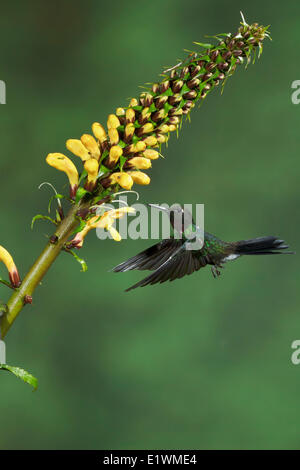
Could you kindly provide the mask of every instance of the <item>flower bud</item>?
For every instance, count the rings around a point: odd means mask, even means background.
[[[172,132],[177,130],[177,126],[173,124],[172,124],[170,125],[169,126],[169,132]]]
[[[75,166],[71,160],[63,154],[59,153],[49,153],[46,158],[46,162],[51,166],[57,169],[66,173],[68,177],[70,184],[70,198],[74,198],[78,187],[78,183],[79,179],[78,172]]]
[[[81,137],[81,141],[86,148],[90,154],[90,156],[99,160],[100,156],[100,150],[98,145],[94,137],[88,134],[83,134]]]
[[[155,99],[155,106],[158,110],[159,109],[163,108],[165,104],[168,100],[168,96],[160,96]]]
[[[12,286],[15,288],[19,287],[21,283],[20,277],[17,268],[11,255],[10,254],[4,247],[0,246],[0,262],[2,261],[5,265],[8,271],[10,281]]]
[[[168,113],[164,110],[166,109],[160,109],[160,110],[153,113],[151,117],[154,122],[157,122],[163,119],[164,119],[167,114]]]
[[[195,99],[197,96],[197,92],[196,90],[192,90],[188,92],[183,95],[183,98],[188,100]]]
[[[125,172],[117,172],[110,175],[109,180],[110,180],[110,184],[119,184],[122,188],[126,190],[130,190],[133,184],[133,180],[130,175],[129,175]]]
[[[180,122],[180,118],[177,116],[171,116],[169,119],[168,123],[172,125],[176,125]]]
[[[105,165],[109,168],[113,168],[119,160],[123,152],[122,148],[118,145],[115,145],[110,148],[109,155],[106,160],[105,163]]]
[[[108,139],[104,128],[100,123],[96,122],[94,124],[93,122],[92,129],[93,133],[97,139],[98,139],[101,144]]]
[[[129,156],[130,154],[135,153],[143,152],[146,148],[146,143],[143,141],[139,141],[134,144],[132,144],[126,147],[123,152],[125,156]]]
[[[85,162],[84,167],[87,172],[87,181],[85,187],[86,190],[91,191],[93,190],[96,184],[97,178],[98,176],[99,164],[97,160],[93,158],[91,158]]]
[[[80,140],[76,139],[68,139],[66,142],[66,148],[70,151],[75,155],[79,157],[80,157],[83,162],[89,159],[90,155],[87,149]]]
[[[130,108],[129,107],[126,111],[126,122],[129,123],[133,123],[135,120],[135,113],[134,109]]]
[[[172,95],[174,96],[169,96],[168,101],[171,106],[173,106],[178,103],[182,100],[182,96],[181,95],[177,93],[177,94]]]
[[[139,136],[143,135],[144,134],[149,133],[153,131],[154,127],[152,123],[147,123],[138,129],[137,130],[136,134]]]
[[[133,136],[135,131],[135,127],[133,123],[130,123],[126,125],[124,132],[124,140],[127,142],[131,140]]]
[[[150,184],[150,177],[144,173],[140,171],[128,171],[127,174],[129,174],[133,180],[135,184],[146,185]]]
[[[142,157],[136,156],[138,157],[134,157],[126,161],[124,165],[124,168],[134,168],[144,170],[151,168],[152,165],[150,159],[143,157]]]
[[[118,117],[123,116],[125,116],[125,109],[120,107],[116,109],[116,114]]]
[[[119,142],[119,134],[117,129],[115,128],[112,128],[108,129],[108,134],[111,146],[112,145],[117,145]]]
[[[169,126],[166,124],[161,125],[158,129],[160,131],[158,132],[164,133],[168,133],[169,131]]]
[[[147,146],[154,147],[157,145],[157,138],[154,136],[149,136],[144,139],[143,140],[143,141]]]
[[[107,128],[109,129],[114,128],[118,128],[120,126],[120,122],[117,116],[113,114],[110,114],[108,117],[107,124]]]
[[[168,139],[166,138],[168,137],[162,134],[158,133],[157,132],[156,138],[157,136],[157,141],[161,144],[166,142]]]
[[[129,107],[133,107],[138,106],[138,102],[136,98],[132,98],[129,105],[131,106]]]
[[[152,149],[146,149],[143,153],[143,155],[144,157],[149,159],[151,160],[155,160],[159,158],[159,152],[156,151]]]

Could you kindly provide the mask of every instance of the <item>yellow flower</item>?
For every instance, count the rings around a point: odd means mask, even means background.
[[[148,146],[153,147],[157,145],[157,141],[158,142],[156,137],[154,136],[149,136],[147,137],[143,140],[146,144]]]
[[[116,145],[115,145],[110,148],[109,155],[106,161],[105,160],[105,165],[109,168],[113,168],[120,158],[123,152],[122,148],[120,146]]]
[[[81,248],[83,244],[85,238],[89,231],[93,229],[100,228],[107,230],[115,241],[120,241],[121,237],[118,231],[113,226],[114,220],[122,217],[128,213],[135,213],[134,209],[130,207],[123,207],[119,209],[114,209],[107,211],[101,216],[97,215],[88,220],[85,226],[82,231],[78,232],[74,238],[70,243],[69,247]]]
[[[125,114],[125,109],[120,107],[116,109],[116,115],[119,116],[124,116]]]
[[[134,168],[144,170],[151,168],[152,164],[150,159],[144,157],[140,157],[136,156],[138,157],[134,157],[126,161],[125,165],[124,163],[124,168]]]
[[[134,109],[130,108],[129,107],[126,111],[126,119],[127,123],[133,123],[135,120],[135,113]]]
[[[132,98],[130,102],[130,105],[131,107],[138,106],[139,103],[138,102],[136,98]]]
[[[109,140],[110,138],[110,144],[113,145],[117,145],[119,141],[119,134],[117,130],[118,129],[112,128],[108,130]]]
[[[14,287],[19,287],[21,283],[21,282],[17,268],[11,255],[10,254],[4,247],[0,246],[0,261],[2,261],[5,265],[8,271],[11,284]]]
[[[99,160],[100,156],[100,150],[99,146],[93,136],[92,136],[88,134],[83,134],[81,137],[81,141],[86,148],[90,154],[90,156],[98,160]]]
[[[129,176],[127,172],[117,172],[110,175],[109,180],[110,180],[110,184],[119,184],[123,189],[130,190],[133,185],[133,180],[130,175]]]
[[[87,149],[80,140],[76,139],[69,139],[66,141],[66,145],[67,149],[77,156],[80,157],[83,162],[89,159],[90,155]]]
[[[120,122],[117,116],[113,114],[108,115],[107,126],[108,129],[115,128],[119,127],[120,126]]]
[[[135,184],[146,185],[150,184],[150,177],[146,174],[140,171],[128,171],[127,174],[129,174],[133,180]]]
[[[57,169],[66,173],[68,177],[70,184],[70,197],[73,198],[75,197],[78,186],[79,177],[78,172],[75,166],[71,160],[63,154],[59,153],[49,153],[46,158],[46,162],[51,166]]]
[[[91,192],[94,188],[97,180],[99,165],[98,160],[94,159],[95,158],[91,158],[85,162],[84,167],[88,174],[87,178],[87,182],[84,188]]]
[[[130,123],[125,126],[124,136],[124,140],[126,141],[131,140],[132,137],[135,131],[135,127],[133,123]]]
[[[151,159],[149,160],[154,160],[159,158],[159,152],[156,151],[152,149],[147,149],[143,152],[143,156],[146,158]]]
[[[93,133],[98,140],[99,140],[100,144],[107,140],[107,136],[104,128],[100,123],[96,122],[92,124],[92,129]]]

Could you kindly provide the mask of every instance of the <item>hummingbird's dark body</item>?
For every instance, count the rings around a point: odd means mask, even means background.
[[[186,218],[187,213],[181,209],[169,210],[170,222],[175,231],[183,237],[181,238],[175,238],[165,239],[115,267],[112,271],[119,272],[123,272],[131,270],[149,270],[154,272],[126,290],[128,291],[138,287],[175,280],[184,276],[189,275],[207,265],[211,265],[212,272],[215,278],[220,275],[219,268],[228,261],[233,260],[242,255],[281,254],[285,252],[280,251],[288,248],[284,241],[272,236],[234,242],[225,242],[211,234],[207,232],[203,232],[195,224],[190,213]],[[192,249],[193,245],[187,245],[200,240],[203,241],[198,249]],[[164,208],[157,206],[153,206],[160,209],[165,210]],[[179,211],[181,218],[176,217]]]

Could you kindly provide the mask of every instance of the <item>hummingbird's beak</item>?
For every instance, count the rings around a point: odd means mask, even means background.
[[[170,212],[170,209],[168,209],[164,207],[154,204],[149,204],[151,203],[147,204],[148,206],[156,208],[156,209],[168,212]]]

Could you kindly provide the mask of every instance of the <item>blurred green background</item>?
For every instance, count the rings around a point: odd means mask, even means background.
[[[0,449],[151,449],[254,449],[300,448],[300,368],[291,363],[291,341],[300,338],[299,273],[297,256],[245,258],[227,266],[220,279],[214,280],[208,268],[179,281],[124,293],[125,288],[142,278],[142,273],[135,272],[119,275],[108,272],[111,267],[150,245],[151,241],[99,241],[93,232],[81,253],[88,262],[89,270],[84,275],[73,259],[63,254],[51,269],[42,285],[35,293],[33,306],[25,308],[7,337],[7,363],[25,367],[39,378],[40,386],[36,393],[9,374],[0,375]],[[138,94],[139,85],[156,80],[163,67],[173,65],[195,41],[203,41],[205,34],[237,31],[242,8],[248,22],[271,24],[272,42],[266,40],[263,58],[246,70],[240,68],[228,82],[221,97],[219,90],[209,95],[202,108],[191,113],[191,125],[185,124],[178,140],[173,137],[164,153],[166,158],[155,163],[151,172],[152,184],[139,190],[143,202],[205,203],[205,228],[227,241],[272,234],[285,238],[295,250],[299,250],[299,129],[300,107],[291,103],[291,82],[300,78],[298,58],[300,3],[251,1],[204,2],[199,0],[129,1],[57,1],[7,2],[1,5],[0,33],[1,41],[1,79],[7,84],[7,104],[0,107],[1,163],[1,243],[12,252],[23,276],[44,245],[52,228],[42,221],[31,232],[30,224],[33,214],[46,212],[50,189],[37,190],[40,182],[50,181],[62,192],[65,177],[44,163],[48,152],[64,152],[65,139],[89,132],[92,121],[105,122],[108,114]],[[10,294],[1,286],[1,298],[5,300]]]

